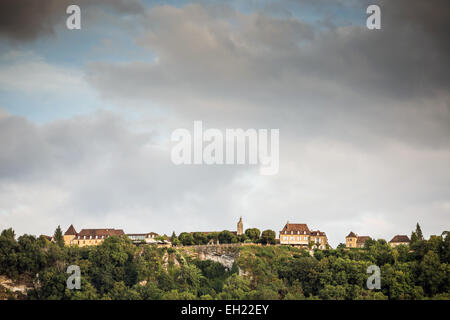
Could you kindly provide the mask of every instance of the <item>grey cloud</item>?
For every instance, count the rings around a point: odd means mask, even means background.
[[[170,232],[172,228],[179,230],[189,230],[197,227],[208,229],[212,226],[232,226],[226,223],[235,219],[229,194],[245,191],[248,186],[235,184],[235,178],[249,169],[245,167],[230,167],[174,166],[170,159],[170,149],[166,146],[156,144],[152,131],[142,133],[133,132],[125,121],[115,114],[102,112],[92,116],[82,116],[38,126],[20,117],[7,115],[0,118],[0,141],[3,149],[0,155],[0,229],[9,226],[23,225],[19,232],[38,232],[30,230],[37,225],[42,228],[39,221],[60,221],[56,224],[93,224],[98,226],[100,220],[102,225],[113,223],[131,232],[136,229],[143,232],[147,228],[160,232]],[[18,221],[28,215],[26,227]],[[48,196],[54,197],[54,203],[49,207]],[[174,221],[169,227],[163,221]],[[220,207],[221,219],[216,217]],[[39,229],[43,234],[51,231]],[[196,217],[203,222],[195,221],[192,216]]]
[[[234,228],[234,218],[243,215],[246,225],[277,230],[286,220],[304,222],[327,232],[334,246],[343,239],[348,229],[387,239],[394,233],[408,233],[419,220],[425,229],[435,233],[448,229],[449,189],[448,177],[450,121],[448,86],[448,50],[440,34],[446,20],[439,17],[429,23],[429,14],[416,13],[415,4],[402,11],[401,4],[408,6],[408,1],[382,2],[383,28],[379,33],[357,26],[339,27],[317,31],[314,27],[289,16],[275,17],[259,12],[244,15],[226,7],[194,5],[177,8],[167,6],[151,8],[143,21],[144,36],[136,40],[158,58],[154,63],[134,61],[126,63],[92,62],[87,71],[89,80],[108,102],[112,101],[126,108],[137,105],[142,108],[156,104],[168,114],[164,127],[168,130],[192,125],[192,120],[204,120],[209,127],[230,127],[281,128],[280,173],[274,177],[259,177],[250,168],[202,167],[174,167],[168,160],[167,149],[156,147],[152,134],[140,134],[129,130],[134,124],[127,124],[110,115],[74,119],[38,126],[16,117],[0,118],[0,142],[5,151],[0,154],[0,208],[8,212],[15,194],[28,195],[29,186],[38,186],[53,196],[55,186],[61,191],[60,202],[49,210],[39,199],[31,199],[30,222],[49,215],[59,224],[77,223],[97,227],[108,225],[139,231],[148,228],[159,232]],[[22,214],[0,222],[16,225]]]
[[[138,42],[159,57],[155,63],[135,62],[116,64],[98,62],[90,65],[88,79],[108,99],[116,99],[127,105],[132,100],[152,101],[174,109],[188,119],[228,120],[227,124],[240,125],[244,118],[249,126],[253,124],[289,127],[297,133],[340,136],[344,139],[361,140],[361,144],[371,144],[373,139],[382,137],[426,145],[448,146],[450,108],[448,92],[449,82],[448,76],[449,62],[448,51],[423,28],[423,15],[395,14],[406,2],[397,2],[391,9],[391,2],[382,4],[382,31],[372,31],[360,26],[348,26],[319,32],[309,25],[292,18],[277,18],[258,13],[244,15],[227,8],[220,16],[211,6],[191,5],[180,8],[166,6],[151,8],[147,14],[146,33]]]
[[[280,174],[271,177],[259,176],[254,168],[230,166],[174,166],[170,160],[170,148],[163,142],[155,143],[156,131],[133,132],[134,125],[109,112],[101,112],[91,116],[82,116],[38,126],[16,116],[2,115],[0,119],[0,133],[2,149],[0,164],[0,229],[13,226],[17,232],[50,233],[49,226],[76,224],[80,227],[122,227],[128,232],[144,232],[150,230],[158,232],[233,229],[237,218],[244,215],[245,225],[278,230],[286,220],[307,222],[311,226],[326,231],[334,246],[341,241],[347,228],[354,227],[373,236],[388,237],[394,232],[400,232],[396,226],[402,225],[407,233],[415,222],[426,217],[424,229],[438,232],[442,226],[448,224],[448,171],[442,171],[449,162],[450,152],[446,150],[429,150],[409,148],[399,144],[385,145],[379,150],[362,150],[353,146],[351,142],[341,142],[331,137],[309,140],[284,137],[281,142]]]
[[[120,13],[132,13],[137,14],[143,10],[143,6],[140,0],[79,0],[75,2],[67,0],[41,0],[37,1],[29,0],[2,0],[0,3],[0,35],[14,41],[27,41],[34,40],[38,37],[53,34],[55,25],[67,18],[66,9],[70,4],[78,4],[82,9],[96,7],[108,8]]]

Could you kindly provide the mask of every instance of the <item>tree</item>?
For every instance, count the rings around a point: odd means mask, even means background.
[[[181,274],[182,279],[184,280],[186,284],[188,289],[196,294],[200,288],[200,284],[203,278],[204,278],[201,271],[198,267],[193,264],[189,264],[187,263],[183,265],[183,266]]]
[[[186,232],[182,232],[181,234],[180,232],[179,238],[180,242],[185,246],[194,244],[194,240],[192,235],[191,234]]]
[[[416,225],[416,233],[418,240],[424,240],[421,228],[418,222]]]
[[[208,239],[206,235],[204,233],[200,232],[195,232],[193,235],[194,243],[198,245],[204,245],[208,243]]]
[[[18,264],[18,244],[15,239],[15,235],[14,230],[10,228],[2,231],[0,238],[0,274],[5,274],[13,278],[17,277],[18,275],[17,262]]]
[[[366,250],[370,248],[372,246],[376,245],[376,240],[375,240],[371,238],[367,239],[364,243],[364,247]]]
[[[420,265],[420,271],[419,280],[425,292],[434,295],[440,291],[440,287],[444,285],[444,282],[448,280],[446,276],[446,266],[440,263],[438,255],[434,252],[430,250],[424,257]]]
[[[56,230],[55,229],[54,237],[53,237],[56,244],[61,247],[64,247],[64,240],[62,231],[60,226],[59,224]]]
[[[418,222],[416,225],[416,230],[412,232],[410,241],[411,245],[415,244],[417,241],[421,241],[424,240],[421,228]]]
[[[211,240],[215,243],[217,243],[217,242],[219,238],[219,233],[217,232],[214,232],[210,233],[207,235],[208,241],[212,241]]]
[[[248,241],[248,237],[244,234],[239,235],[237,236],[238,242],[242,243],[246,241],[247,239]]]
[[[154,282],[148,282],[145,286],[137,285],[136,284],[135,288],[137,292],[143,300],[159,300],[162,298],[163,292]]]
[[[236,243],[237,241],[237,239],[235,235],[229,231],[227,230],[223,230],[225,231],[220,232],[218,236],[219,242],[222,243]]]
[[[130,287],[136,284],[138,279],[138,270],[135,257],[136,247],[132,244],[131,240],[126,237],[111,236],[105,239],[101,245],[90,248],[88,258],[92,265],[91,265],[89,274],[91,278],[91,282],[100,294],[106,294],[114,288],[115,283],[122,281],[126,286]],[[115,289],[121,289],[119,287]]]
[[[275,241],[276,233],[272,230],[264,230],[261,235],[261,242],[264,244],[274,244],[277,242]]]
[[[248,279],[241,277],[237,274],[233,274],[232,276],[227,279],[224,285],[223,292],[217,298],[223,300],[227,299],[232,300],[241,300],[248,299],[249,295],[251,291],[250,285],[250,281]]]
[[[141,298],[137,291],[131,288],[127,287],[123,281],[118,281],[120,282],[115,282],[113,287],[108,294],[107,297],[113,300],[140,300]]]
[[[22,274],[27,273],[33,276],[45,267],[45,258],[44,253],[41,249],[37,240],[34,236],[25,234],[18,238],[18,252],[17,259],[18,257],[17,270]]]
[[[256,243],[260,238],[260,230],[257,228],[250,228],[245,230],[245,234],[252,242]]]
[[[171,236],[171,242],[173,246],[176,246],[180,244],[180,242],[178,238],[175,233],[175,232],[174,230]]]

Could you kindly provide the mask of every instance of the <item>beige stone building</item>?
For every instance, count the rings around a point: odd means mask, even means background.
[[[372,239],[368,236],[359,236],[353,232],[350,232],[349,235],[346,236],[346,247],[349,248],[363,248],[365,243],[368,239]]]
[[[391,239],[389,243],[391,247],[395,247],[401,245],[408,245],[410,244],[410,240],[408,236],[406,235],[396,235]]]
[[[321,250],[328,248],[328,243],[327,238],[325,233],[318,230],[316,231],[312,231],[308,228],[307,224],[294,224],[287,222],[283,229],[279,232],[279,243],[282,245],[286,245],[297,246],[305,248],[309,248],[311,243],[312,248],[323,249]]]
[[[81,247],[85,246],[98,245],[102,243],[105,239],[111,236],[120,236],[126,234],[120,229],[82,229],[78,234],[72,224],[65,233],[63,237],[66,245],[77,245]]]

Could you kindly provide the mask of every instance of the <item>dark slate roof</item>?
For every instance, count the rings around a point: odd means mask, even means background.
[[[351,237],[355,237],[356,239],[357,235],[355,233],[351,232],[345,237],[347,238]]]

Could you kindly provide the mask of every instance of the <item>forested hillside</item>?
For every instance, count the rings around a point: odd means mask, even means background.
[[[4,287],[0,287],[1,298],[18,299],[450,299],[450,239],[447,233],[424,240],[415,238],[410,247],[402,246],[393,249],[383,240],[368,240],[364,249],[347,249],[340,247],[334,250],[315,251],[312,257],[308,251],[290,247],[274,246],[242,246],[231,270],[226,270],[221,264],[208,260],[199,260],[188,256],[179,248],[160,248],[149,245],[135,246],[127,237],[109,237],[102,245],[82,248],[65,246],[59,242],[50,242],[43,237],[23,235],[16,239],[13,229],[2,230],[0,237],[0,275],[13,281],[25,283],[30,289],[26,295],[15,293]],[[381,290],[368,290],[365,285],[370,274],[366,273],[367,267],[374,264],[381,268]],[[81,270],[81,290],[68,290],[66,282],[69,275],[66,270],[69,265],[78,265]]]

